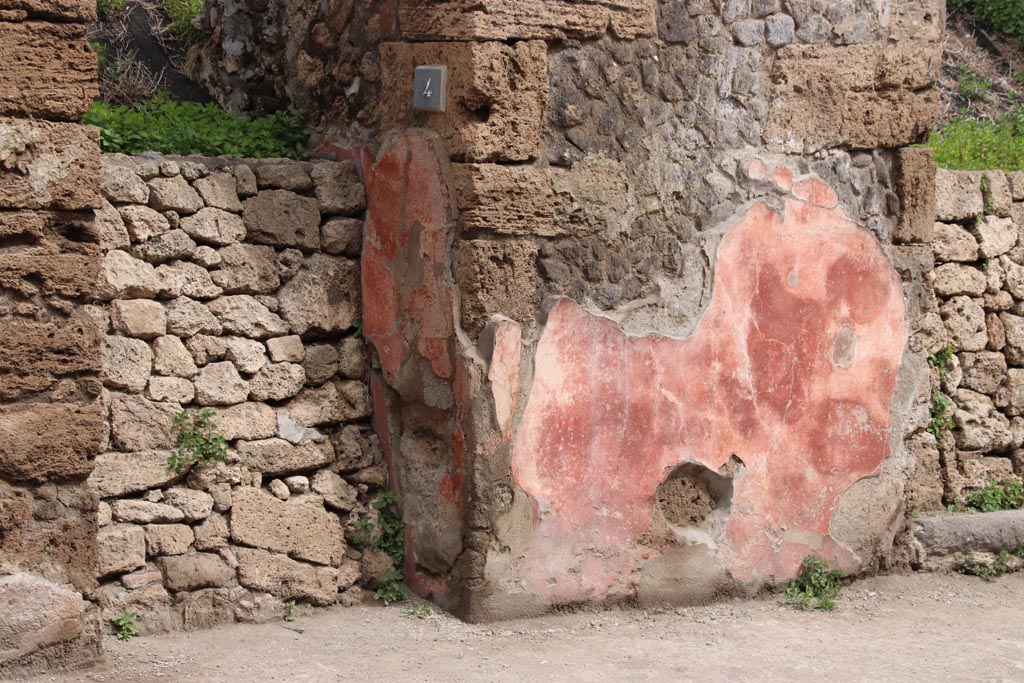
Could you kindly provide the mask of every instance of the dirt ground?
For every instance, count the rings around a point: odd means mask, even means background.
[[[867,579],[846,588],[836,613],[800,613],[781,605],[779,596],[700,607],[654,611],[613,610],[575,613],[487,625],[467,625],[441,613],[417,620],[404,613],[412,603],[384,608],[376,605],[303,612],[295,622],[231,626],[209,631],[144,637],[124,643],[109,639],[106,662],[92,671],[30,679],[35,683],[107,682],[174,683],[201,681],[232,683],[379,681],[424,682],[587,681],[614,683],[629,681],[763,681],[810,682],[835,681],[1024,682],[1024,576],[1023,572],[991,583],[959,575],[920,574]]]

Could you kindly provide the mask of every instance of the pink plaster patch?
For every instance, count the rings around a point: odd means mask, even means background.
[[[691,338],[629,337],[613,321],[587,313],[570,300],[560,300],[551,311],[536,352],[534,380],[513,449],[513,474],[534,502],[536,531],[524,567],[529,588],[554,600],[594,598],[616,594],[625,575],[639,567],[651,550],[637,543],[651,525],[656,487],[677,464],[694,461],[717,471],[735,454],[747,468],[735,481],[730,514],[718,554],[738,580],[792,577],[803,557],[813,552],[850,567],[856,559],[828,536],[831,517],[842,494],[856,481],[877,471],[889,452],[890,404],[906,338],[901,284],[878,244],[837,210],[823,208],[829,197],[815,184],[806,184],[809,203],[788,199],[783,216],[760,204],[753,205],[719,245],[712,301]]]
[[[504,319],[496,324],[494,335],[494,347],[487,377],[491,384],[491,389],[495,405],[496,418],[502,435],[502,442],[507,443],[511,436],[512,421],[516,408],[520,384],[521,326],[511,319]]]
[[[792,193],[798,199],[822,207],[831,209],[838,206],[838,197],[833,189],[827,184],[816,177],[811,176],[798,180],[793,186]]]

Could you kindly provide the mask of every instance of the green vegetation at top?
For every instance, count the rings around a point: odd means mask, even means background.
[[[832,611],[836,609],[835,599],[840,596],[843,575],[840,571],[831,569],[827,563],[813,555],[804,558],[799,576],[791,581],[786,591],[786,603],[798,610],[817,609],[825,611]]]
[[[83,122],[100,128],[102,151],[135,154],[150,151],[166,154],[215,156],[224,155],[254,158],[280,157],[289,158],[305,158],[308,153],[307,146],[308,132],[301,117],[294,112],[281,112],[255,119],[232,115],[216,104],[204,104],[174,101],[165,94],[129,106],[95,102],[83,118]]]
[[[1008,36],[1024,43],[1024,4],[1019,0],[949,0],[948,5],[950,9],[963,10],[980,20],[988,24],[993,28]]]
[[[200,14],[204,5],[204,0],[164,0],[163,9],[170,21],[167,28],[173,35],[188,44],[194,43],[198,36],[198,30],[193,26],[193,22]]]
[[[1024,170],[1024,105],[1019,105],[992,120],[980,120],[964,116],[954,117],[932,133],[927,144],[935,150],[935,161],[939,167],[954,170],[988,170],[999,169],[1007,171]]]

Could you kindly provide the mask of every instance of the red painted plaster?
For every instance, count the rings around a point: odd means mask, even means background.
[[[836,208],[835,193],[818,179],[798,179],[781,215],[758,203],[749,208],[718,248],[712,301],[691,338],[629,337],[611,320],[587,313],[570,300],[561,300],[551,310],[536,351],[534,379],[512,452],[514,478],[534,503],[535,535],[522,566],[529,589],[555,601],[597,598],[628,592],[636,570],[656,551],[637,542],[651,526],[656,486],[680,463],[696,462],[718,471],[734,454],[746,466],[734,481],[731,512],[717,552],[736,580],[794,576],[801,559],[812,552],[852,569],[856,558],[828,536],[831,517],[842,494],[857,480],[876,471],[889,452],[890,406],[906,337],[900,281],[877,243]],[[770,171],[780,185],[789,184],[788,172]],[[751,171],[768,178],[769,169],[756,166]]]

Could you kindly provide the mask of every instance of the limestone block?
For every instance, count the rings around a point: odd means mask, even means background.
[[[198,334],[211,335],[219,335],[223,330],[223,326],[206,305],[185,297],[180,297],[171,301],[167,306],[167,327],[169,334],[181,337],[188,338]]]
[[[274,497],[282,501],[286,501],[291,497],[291,492],[285,483],[279,479],[274,479],[269,483],[267,488]]]
[[[980,488],[994,481],[1013,475],[1012,464],[1010,458],[1000,457],[983,457],[974,458],[964,458],[962,462],[964,474],[964,488]]]
[[[978,243],[974,235],[957,225],[938,222],[934,224],[934,238],[932,245],[936,260],[943,261],[972,262],[978,260]]]
[[[954,171],[939,168],[936,173],[936,217],[938,221],[963,221],[984,214],[984,200],[981,188],[981,174],[976,172]]]
[[[104,300],[111,300],[117,298],[153,298],[160,291],[161,283],[152,265],[135,258],[121,250],[112,250],[103,257],[100,264],[100,270],[97,287],[97,295]]]
[[[183,177],[177,176],[156,178],[147,182],[150,189],[149,205],[158,211],[173,211],[183,216],[194,214],[204,207],[203,201],[196,192]]]
[[[309,483],[312,490],[323,497],[325,505],[335,510],[343,512],[348,512],[358,507],[358,490],[346,482],[336,473],[325,469],[316,473]]]
[[[261,550],[246,548],[236,548],[235,553],[239,563],[238,571],[239,583],[252,590],[265,591],[284,599],[306,600],[315,605],[330,605],[337,599],[337,570],[332,567],[314,566],[295,561],[283,555]]]
[[[145,527],[145,538],[146,548],[148,556],[179,555],[186,553],[193,542],[194,536],[192,528],[184,524],[150,524]]]
[[[954,348],[966,351],[980,351],[984,349],[987,342],[987,332],[984,309],[974,300],[965,296],[958,296],[940,304],[940,314],[947,330]]]
[[[336,334],[348,330],[360,315],[359,270],[357,263],[347,259],[316,254],[306,260],[301,271],[282,288],[278,295],[282,314],[294,334],[304,335],[308,333],[325,334]]]
[[[1000,351],[1006,346],[1006,339],[1005,328],[1002,321],[997,313],[991,312],[986,313],[986,322],[988,338],[988,343],[986,349],[994,351]]]
[[[287,334],[289,330],[287,323],[250,295],[232,295],[221,297],[210,302],[207,307],[217,317],[225,332],[255,339],[260,339]],[[341,285],[328,282],[321,285],[330,289]]]
[[[98,245],[102,250],[119,249],[127,249],[130,245],[130,237],[121,215],[109,202],[104,199],[94,213],[94,220],[91,227],[91,232],[95,237]]]
[[[381,111],[386,128],[410,127],[418,116],[412,109],[412,101],[408,94],[408,76],[418,64],[447,64],[449,68],[448,104],[446,113],[427,116],[428,126],[439,133],[453,157],[469,161],[524,161],[538,156],[548,88],[545,42],[527,41],[508,45],[499,42],[479,43],[384,43],[381,48],[382,94]]]
[[[1007,418],[996,410],[991,399],[979,393],[964,389],[958,389],[953,400],[957,408],[952,412],[955,425],[954,436],[958,448],[970,451],[994,451],[1005,450],[1012,444],[1013,438]]]
[[[949,263],[938,266],[934,271],[934,290],[937,295],[945,297],[959,295],[980,296],[986,291],[986,274],[971,266]]]
[[[326,344],[310,345],[306,350],[302,366],[305,372],[306,382],[312,385],[320,385],[337,374],[339,366],[339,357],[337,349],[333,346]]]
[[[243,202],[243,218],[249,241],[254,243],[282,247],[293,247],[311,250],[319,248],[320,238],[320,214],[316,199],[301,196],[286,190],[267,190]]]
[[[204,245],[198,247],[193,254],[192,259],[194,262],[205,268],[214,268],[220,264],[220,254],[210,246]]]
[[[1006,253],[1016,245],[1018,235],[1017,228],[1011,218],[1002,218],[995,216],[985,216],[981,221],[977,222],[972,231],[977,239],[979,247],[979,256],[986,258],[993,258]]]
[[[940,453],[934,436],[926,432],[920,432],[907,440],[906,447],[908,452],[914,460],[916,466],[910,488],[910,506],[912,510],[919,511],[938,509],[942,507],[943,486],[940,463]]]
[[[1007,372],[1006,362],[1002,353],[987,351],[973,353],[962,353],[958,355],[963,374],[961,386],[967,389],[994,397],[1002,384]]]
[[[358,337],[347,337],[337,344],[338,355],[338,374],[343,377],[351,379],[365,379],[368,366],[368,356],[366,346],[362,339]]]
[[[1017,368],[1012,368],[1004,373],[1006,381],[1005,385],[1006,391],[1006,412],[1011,415],[1018,416],[1024,414],[1024,370]],[[1015,443],[1015,446],[1019,447],[1019,443]]]
[[[297,161],[282,160],[273,162],[262,162],[255,167],[255,173],[259,189],[278,189],[287,190],[298,193],[303,193],[313,189],[313,183],[311,179],[307,164]]]
[[[174,416],[182,410],[179,404],[157,403],[135,395],[116,394],[112,397],[110,411],[111,439],[116,449],[124,451],[143,451],[170,448],[175,442],[173,426]]]
[[[655,34],[654,3],[647,0],[625,0],[579,3],[568,0],[485,0],[481,2],[466,0],[415,0],[403,3],[399,9],[399,21],[404,39],[411,40],[436,40],[459,41],[546,39],[552,40],[598,38],[604,35],[609,28],[620,39],[631,39]]]
[[[100,176],[100,158],[98,132],[95,128],[69,123],[56,123],[33,120],[0,118],[0,158],[5,159],[4,168],[0,173],[0,208],[48,208],[73,210],[97,208],[102,200],[97,183],[89,181]]]
[[[218,409],[215,420],[219,431],[224,438],[230,441],[237,439],[253,440],[266,439],[277,435],[277,423],[274,410],[263,403],[249,402]]]
[[[134,393],[141,392],[146,386],[150,374],[153,361],[153,355],[148,344],[144,340],[113,336],[105,336],[100,346],[102,377],[105,386]]]
[[[165,578],[165,584],[168,589],[174,591],[193,591],[201,588],[227,586],[234,582],[235,572],[218,554],[206,553],[190,553],[190,554],[162,557],[158,561]]]
[[[137,524],[174,523],[182,521],[183,515],[179,509],[161,503],[132,499],[112,500],[110,504],[114,520],[121,522]]]
[[[166,465],[171,453],[170,451],[146,451],[135,453],[102,453],[96,457],[95,466],[87,481],[101,498],[116,497],[166,485],[179,477]]]
[[[1004,312],[998,315],[1003,324],[1006,342],[1006,347],[1004,350],[1009,364],[1019,366],[1024,365],[1024,318],[1013,314]]]
[[[251,374],[257,372],[267,364],[266,351],[264,345],[257,341],[238,337],[221,337],[225,347],[224,358],[229,361],[233,362],[240,372]]]
[[[357,259],[362,251],[363,222],[359,219],[334,217],[328,220],[321,226],[321,248],[325,253],[333,255],[342,255]]]
[[[195,540],[195,546],[198,550],[211,551],[226,547],[228,543],[229,530],[227,522],[223,516],[218,514],[213,514],[194,528]]]
[[[928,243],[932,241],[934,234],[936,208],[935,183],[936,167],[931,149],[922,147],[909,147],[898,150],[897,157],[896,190],[900,199],[901,210],[893,236],[893,240],[898,243]]]
[[[162,295],[177,298],[183,296],[195,299],[206,300],[220,296],[223,290],[214,284],[208,271],[204,267],[185,261],[175,261],[171,263],[159,265],[155,271],[161,285]]]
[[[207,207],[239,214],[243,209],[237,191],[237,180],[233,174],[226,171],[210,173],[208,176],[196,180],[193,185]]]
[[[163,234],[171,229],[170,223],[166,216],[147,206],[131,204],[126,206],[119,207],[118,211],[131,237],[134,242],[142,242]]]
[[[267,340],[266,344],[272,361],[275,362],[302,362],[304,358],[305,352],[301,339],[298,335],[287,335],[289,336],[280,337]]]
[[[275,401],[287,399],[295,396],[304,385],[306,378],[303,366],[292,363],[272,363],[263,366],[249,382],[250,399],[258,401],[270,400]]]
[[[114,329],[122,335],[142,339],[152,339],[166,334],[166,311],[160,303],[151,300],[141,299],[115,300],[111,306],[111,321]]]
[[[98,570],[96,574],[100,577],[129,572],[145,565],[145,533],[141,526],[119,524],[104,527],[98,531],[97,536],[99,552]]]
[[[984,171],[983,176],[983,195],[987,212],[1000,217],[1007,217],[1011,216],[1012,195],[1007,174],[1001,171]]]
[[[257,180],[254,172],[248,165],[240,164],[233,167],[231,170],[236,179],[238,192],[240,197],[249,197],[255,195],[258,191]]]
[[[211,514],[214,502],[212,496],[205,492],[182,487],[176,487],[165,490],[163,503],[175,507],[181,511],[185,521],[190,523],[204,520]]]
[[[228,294],[256,294],[273,293],[280,285],[275,251],[272,247],[252,245],[234,244],[219,249],[220,261],[220,269],[211,273],[212,280]]]
[[[354,162],[350,161],[333,162],[327,161],[318,161],[312,166],[311,175],[321,214],[350,216],[365,211],[366,207],[365,191],[362,183],[358,176]]]
[[[788,45],[794,41],[795,37],[795,22],[791,16],[783,14],[768,16],[765,21],[765,34],[766,40],[771,47],[777,48]]]
[[[191,355],[178,337],[168,336],[157,337],[153,343],[153,352],[154,356],[153,369],[157,374],[184,378],[190,378],[194,376],[198,369]]]
[[[1012,202],[1018,202],[1024,201],[1024,171],[1014,171],[1006,174],[1009,186]]]
[[[249,392],[248,383],[241,378],[234,364],[227,361],[208,364],[199,371],[194,379],[194,384],[196,393],[195,402],[202,406],[225,405],[240,403],[246,400]]]
[[[198,366],[202,366],[212,361],[223,359],[227,347],[224,337],[214,336],[206,334],[197,334],[190,338],[186,342],[186,346]]]
[[[0,472],[0,476],[17,481],[44,481],[48,479],[80,477],[89,473],[93,465],[91,459],[98,449],[103,434],[103,418],[99,402],[78,404],[74,403],[37,403],[0,406]]]
[[[144,395],[150,400],[184,404],[190,403],[194,398],[195,392],[194,387],[189,380],[176,377],[163,377],[155,376],[150,378]]]
[[[345,548],[343,529],[336,516],[326,511],[321,498],[314,496],[300,496],[287,501],[281,501],[260,489],[242,487],[235,492],[231,516],[230,531],[232,540],[242,544],[287,554],[291,557],[323,565],[337,566],[341,562]]]
[[[314,443],[294,445],[282,439],[270,438],[256,441],[239,441],[236,447],[238,461],[248,468],[261,472],[266,476],[280,476],[302,471],[315,469],[330,464],[334,457],[333,449],[330,443]]]
[[[0,10],[17,15],[23,15],[28,18],[85,23],[92,23],[96,18],[96,4],[87,0],[0,0]]]
[[[150,263],[158,264],[177,259],[188,259],[196,248],[195,242],[182,230],[174,229],[137,245],[132,249],[135,254]]]
[[[295,476],[285,477],[283,480],[291,493],[296,494],[301,494],[308,493],[310,489],[310,482],[308,477],[300,475],[293,475]]]
[[[343,381],[335,380],[328,382],[321,387],[303,389],[297,396],[286,404],[285,408],[296,423],[304,427],[312,427],[367,418],[372,412],[366,388],[363,383],[356,381]]]
[[[102,156],[101,163],[100,190],[106,199],[113,203],[126,204],[147,204],[149,195],[149,189],[145,182],[129,166],[113,161],[109,156]]]
[[[200,210],[193,215],[182,218],[180,223],[181,229],[198,242],[218,246],[225,246],[242,240],[246,235],[246,227],[242,219],[238,216],[218,208],[207,207]]]

